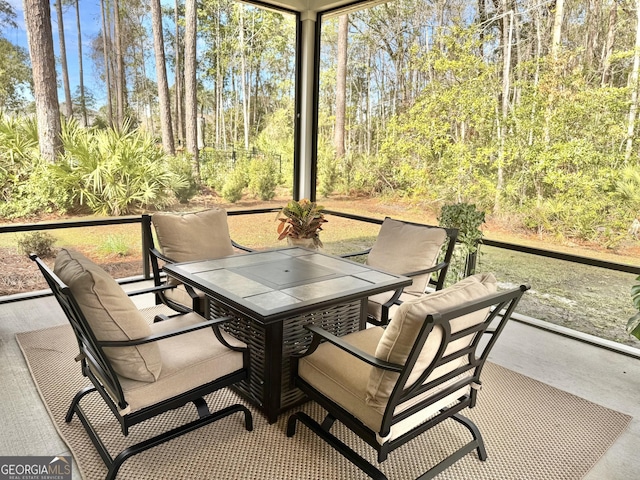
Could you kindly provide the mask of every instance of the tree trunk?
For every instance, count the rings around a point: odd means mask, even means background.
[[[114,0],[114,31],[116,50],[116,105],[117,109],[116,114],[117,127],[121,129],[124,123],[125,115],[125,82],[124,61],[122,41],[122,34],[120,18],[119,0]]]
[[[531,108],[530,122],[532,126],[529,128],[527,144],[529,146],[533,145],[534,141],[534,130],[533,126],[535,122],[538,104],[538,97],[540,74],[540,67],[542,52],[542,40],[540,11],[539,8],[535,10],[534,21],[536,35],[535,52],[535,70],[533,84],[533,93],[534,91],[532,110]]]
[[[56,6],[58,29],[58,36],[60,52],[61,69],[63,80],[63,86],[65,97],[65,115],[67,119],[71,119],[73,116],[73,108],[70,87],[68,70],[66,52],[66,46],[63,19],[62,0],[57,0],[55,4]]]
[[[183,111],[183,81],[182,60],[180,44],[179,17],[179,0],[175,0],[174,8],[175,36],[175,80],[174,84],[175,98],[175,123],[176,127],[175,130],[179,144],[183,146],[184,136],[184,124],[183,120],[184,116]]]
[[[367,45],[367,62],[368,80],[366,84],[366,95],[367,115],[366,122],[367,120],[366,135],[366,154],[371,155],[372,151],[373,117],[372,86],[371,76],[372,68],[372,62],[371,45]]]
[[[215,84],[216,92],[216,132],[215,136],[217,145],[222,144],[226,150],[226,137],[225,126],[223,90],[224,90],[224,83],[221,62],[222,53],[220,48],[217,48],[215,53],[216,57],[216,80]],[[218,4],[218,14],[215,19],[216,25],[216,45],[221,45],[221,39],[220,8]]]
[[[49,2],[44,0],[24,0],[24,12],[32,70],[38,130],[39,147],[41,156],[47,161],[53,163],[62,151],[60,114],[57,93],[57,84]]]
[[[113,103],[111,93],[110,62],[109,59],[109,37],[110,39],[109,30],[107,24],[107,16],[105,0],[101,0],[102,31],[103,49],[106,88],[107,92],[107,119],[109,126],[113,126]]]
[[[185,52],[184,56],[185,88],[185,128],[186,149],[192,156],[192,171],[194,179],[199,186],[201,182],[197,143],[197,114],[196,51],[197,15],[197,11],[196,0],[187,0],[185,6]]]
[[[552,58],[554,62],[557,61],[560,49],[562,29],[564,10],[564,0],[556,0],[555,9],[552,40],[551,51]]]
[[[477,0],[478,16],[478,24],[483,25],[487,18],[485,0]],[[485,55],[484,51],[485,47],[485,35],[484,28],[480,28],[478,36],[479,40],[479,54],[483,59]]]
[[[506,132],[507,118],[509,109],[510,89],[511,56],[512,48],[513,22],[514,18],[513,11],[509,10],[507,15],[508,4],[506,0],[503,0],[503,6],[505,13],[503,17],[503,59],[501,112],[499,117],[498,132],[499,147],[497,167],[497,175],[496,190],[494,202],[494,212],[497,213],[501,211],[501,195],[504,188],[504,165]]]
[[[601,86],[604,87],[609,83],[611,68],[611,59],[613,52],[615,37],[615,33],[617,25],[617,3],[613,2],[610,10],[607,34],[605,47],[603,52],[602,69]]]
[[[637,19],[634,56],[633,68],[629,80],[629,86],[631,90],[631,95],[627,129],[627,135],[625,153],[625,165],[629,161],[632,151],[636,117],[638,106],[638,84],[640,65],[640,0],[636,0],[635,3]]]
[[[551,56],[553,79],[555,82],[559,73],[557,63],[560,50],[563,18],[564,12],[564,0],[557,0],[555,6],[555,10],[551,46]],[[553,111],[553,107],[555,100],[554,86],[552,86],[548,97],[545,118],[545,122],[543,130],[543,135],[545,144],[550,144],[551,140],[551,122],[550,122]]]
[[[337,52],[336,79],[336,103],[334,141],[334,146],[336,153],[336,162],[344,157],[345,153],[345,132],[346,110],[346,88],[347,66],[348,24],[349,26],[348,14],[344,14],[339,17],[338,24]]]
[[[79,9],[79,0],[75,0],[76,18],[78,38],[78,69],[81,113],[84,127],[88,127],[87,111],[84,86],[83,65],[82,43],[81,28]]]
[[[164,152],[170,155],[175,155],[175,151],[172,126],[170,100],[168,83],[167,79],[166,64],[162,26],[162,18],[160,0],[151,0],[152,27],[154,40],[154,45],[156,72],[159,103],[160,109],[160,119],[162,135],[162,141]]]
[[[244,34],[244,6],[239,4],[239,44],[241,63],[240,85],[242,93],[242,106],[243,120],[244,142],[244,146],[247,151],[249,148],[249,110],[248,91],[246,75],[246,56]]]

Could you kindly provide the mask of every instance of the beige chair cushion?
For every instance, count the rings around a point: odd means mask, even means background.
[[[54,272],[70,289],[96,338],[105,341],[116,341],[138,339],[152,334],[150,328],[132,301],[112,277],[101,268],[78,252],[61,249],[56,258]],[[124,377],[144,382],[153,382],[160,376],[162,365],[160,351],[154,343],[130,347],[112,347],[104,348],[104,352],[110,361],[115,372]]]
[[[361,361],[339,348],[325,341],[313,354],[300,359],[298,367],[298,375],[319,391],[358,417],[364,423],[375,431],[379,430],[381,422],[381,415],[366,404],[365,399],[369,376],[373,367]],[[383,327],[373,327],[346,335],[342,339],[359,349],[373,355],[383,332]]]
[[[410,300],[402,304],[395,313],[380,340],[375,352],[376,358],[398,364],[405,363],[427,315],[441,312],[484,297],[495,292],[497,288],[495,277],[491,274],[483,273],[468,277],[448,288],[425,295],[415,300]],[[374,407],[385,408],[399,374],[372,368],[367,389],[367,403]],[[443,340],[443,330],[438,327],[431,331],[406,385],[411,386],[433,361]],[[451,331],[454,333],[484,321],[489,309],[485,309],[451,320]],[[435,379],[455,369],[465,361],[464,357],[441,366],[434,370],[427,381]],[[469,345],[473,338],[473,334],[449,344],[446,354],[454,352]]]
[[[227,221],[227,212],[223,209],[211,209],[195,213],[176,214],[172,213],[155,213],[152,217],[159,245],[164,255],[176,262],[181,262],[213,259],[235,254],[231,241]]]
[[[368,255],[366,264],[397,274],[404,274],[428,268],[436,265],[440,251],[447,238],[446,230],[442,228],[413,225],[392,219],[385,218],[375,242]],[[428,284],[431,274],[414,277],[412,285],[404,288],[405,292],[420,294],[424,292]]]
[[[177,287],[175,288],[164,291],[164,296],[169,300],[185,306],[191,307],[193,303],[193,298],[189,294],[183,284],[181,284],[176,280]],[[198,290],[194,290],[195,294],[200,298],[201,305],[204,305],[204,301],[206,297],[204,293]]]
[[[322,343],[314,353],[300,360],[298,370],[299,376],[321,393],[344,408],[375,432],[380,432],[385,408],[372,407],[366,400],[368,381],[371,372],[374,368],[329,343]],[[392,426],[390,433],[383,438],[378,435],[378,442],[381,444],[398,437],[425,421],[443,408],[454,402],[458,398],[468,393],[469,386],[455,391],[443,398]],[[374,327],[347,335],[341,338],[360,350],[373,355],[384,332],[383,327]],[[454,379],[433,390],[399,406],[394,413],[398,413],[430,395],[434,395],[455,381]]]
[[[383,292],[385,293],[369,296],[367,304],[367,314],[377,319],[382,319],[382,304],[387,302],[392,296],[393,292]],[[403,291],[399,298],[399,302],[404,302],[417,299],[421,296],[416,294]],[[389,309],[388,318],[391,319],[399,307],[400,306],[394,304]]]
[[[156,342],[162,358],[162,371],[156,382],[150,383],[121,379],[121,384],[128,407],[123,413],[129,413],[159,402],[213,381],[223,376],[243,368],[243,353],[228,349],[217,340],[211,328],[206,328],[189,333],[175,336]],[[203,317],[195,313],[190,313],[152,324],[150,328],[153,334],[157,334],[205,321]],[[221,332],[226,341],[231,345],[245,347],[245,345],[228,334]]]

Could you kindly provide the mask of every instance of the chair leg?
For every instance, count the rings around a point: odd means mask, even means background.
[[[127,448],[118,454],[111,464],[107,465],[109,469],[105,480],[112,480],[116,478],[119,469],[125,461],[130,457],[195,430],[206,425],[226,417],[237,412],[243,412],[245,416],[245,428],[249,431],[253,430],[252,414],[247,408],[239,404],[234,404],[211,414],[151,438]]]
[[[481,433],[475,424],[469,419],[459,414],[453,414],[450,418],[460,423],[472,433],[473,440],[459,449],[418,478],[417,480],[425,480],[433,478],[474,450],[477,450],[480,461],[485,461],[487,457],[486,451]]]
[[[208,405],[205,400],[201,397],[196,399],[192,402],[196,407],[198,414],[199,418],[203,418],[211,414]]]
[[[470,419],[459,414],[454,414],[451,418],[466,427],[470,431],[477,446],[477,452],[478,456],[481,461],[486,461],[487,457],[486,449],[484,443],[482,436],[477,426]]]
[[[198,411],[199,418],[191,422],[138,443],[127,448],[121,452],[113,459],[88,418],[79,404],[80,399],[89,393],[96,391],[95,387],[87,387],[76,394],[66,416],[66,421],[70,422],[75,412],[108,469],[106,480],[114,480],[122,464],[130,457],[207,425],[237,412],[243,412],[246,431],[253,431],[253,418],[251,412],[244,406],[240,404],[235,404],[215,412],[210,413],[205,401],[199,402],[198,398],[194,403]]]
[[[379,470],[367,461],[345,444],[325,429],[313,419],[303,412],[297,412],[289,417],[287,424],[287,436],[291,437],[295,434],[296,428],[296,421],[300,421],[342,455],[348,460],[374,480],[387,480],[387,477]]]
[[[378,480],[387,480],[386,476],[379,470],[328,431],[335,419],[332,415],[328,414],[321,425],[303,412],[297,412],[289,417],[287,424],[287,437],[294,437],[296,430],[296,422],[299,421],[303,423],[342,455],[372,478]],[[419,477],[417,480],[423,480],[432,479],[474,450],[477,450],[478,457],[482,461],[488,459],[482,436],[476,425],[469,419],[459,414],[454,414],[450,418],[461,424],[471,432],[473,440],[459,449]]]
[[[95,391],[96,391],[96,387],[86,387],[77,392],[72,401],[65,417],[65,422],[67,423],[71,422],[72,419],[80,400],[86,395]]]
[[[331,428],[336,419],[334,416],[329,413],[328,413],[325,418],[321,425],[322,429],[328,432]]]

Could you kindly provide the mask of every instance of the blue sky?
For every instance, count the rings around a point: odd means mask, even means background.
[[[91,90],[96,100],[98,107],[106,102],[106,92],[89,56],[90,50],[89,46],[92,40],[100,31],[101,25],[99,0],[80,0],[81,29],[82,37],[84,81],[85,87]],[[65,39],[71,91],[73,95],[79,83],[78,68],[78,46],[75,8],[71,6],[63,6],[63,19],[65,31]],[[6,29],[5,36],[11,42],[21,46],[28,50],[27,38],[22,4],[21,0],[8,0],[14,8],[17,15],[16,21],[18,29]],[[55,0],[52,0],[52,26],[55,54],[59,56],[58,27],[56,13],[53,7]],[[64,99],[60,69],[57,61],[59,92],[59,98],[62,103]]]
[[[104,82],[100,78],[90,57],[91,50],[90,45],[92,41],[99,33],[101,29],[100,0],[79,0],[80,8],[83,57],[84,83],[85,89],[89,89],[94,96],[97,108],[106,104],[107,97]],[[76,14],[74,6],[63,6],[63,18],[65,33],[65,42],[71,92],[73,96],[79,84],[78,63],[78,42],[77,37]],[[23,47],[28,51],[28,44],[24,17],[22,0],[6,0],[15,8],[17,28],[5,30],[5,36],[10,42]],[[59,58],[59,49],[57,15],[55,8],[55,0],[50,0],[51,4],[52,30],[56,60],[58,87],[58,96],[61,103],[65,101]],[[146,70],[147,76],[154,78],[155,72],[155,63],[152,55],[147,60]],[[169,84],[173,84],[173,72],[170,68],[167,73]],[[161,0],[161,4],[168,3],[172,8],[174,3],[167,0]],[[148,43],[152,45],[152,38]]]

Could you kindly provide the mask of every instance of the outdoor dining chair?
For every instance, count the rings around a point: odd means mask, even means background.
[[[244,413],[244,426],[249,431],[253,429],[252,415],[245,406],[236,403],[211,413],[204,396],[248,378],[249,356],[246,346],[217,328],[229,318],[206,320],[195,312],[156,317],[154,323],[148,322],[116,281],[100,267],[78,252],[62,249],[57,255],[53,272],[37,255],[32,255],[71,325],[78,344],[81,372],[92,384],[76,392],[65,418],[68,424],[76,414],[108,469],[107,480],[115,478],[123,462],[132,456],[238,412]],[[98,433],[104,425],[102,417],[91,419],[92,401],[88,399],[83,408],[80,401],[96,391],[105,402],[124,435],[128,436],[130,427],[193,402],[197,416],[193,421],[172,428],[126,448],[113,457]]]
[[[249,252],[254,250],[234,242],[230,237],[225,209],[214,208],[194,213],[171,213],[161,212],[143,216],[143,235],[147,246],[156,287],[167,284],[176,288],[161,290],[157,292],[157,301],[163,303],[177,311],[184,312],[192,310],[208,318],[208,307],[205,295],[173,278],[165,278],[161,273],[161,262],[170,263],[215,259],[241,252]],[[155,230],[159,249],[156,248],[152,231],[152,225]]]
[[[369,297],[367,309],[368,322],[375,325],[386,325],[396,309],[402,302],[420,297],[428,291],[441,290],[444,286],[458,234],[457,229],[432,226],[396,220],[388,217],[383,221],[378,235],[372,247],[366,250],[342,255],[343,259],[366,255],[365,263],[374,267],[413,278],[413,284],[398,290],[386,292]]]
[[[481,373],[489,353],[505,326],[527,286],[523,286],[504,292],[496,292],[496,278],[491,274],[478,274],[466,278],[452,286],[402,304],[386,328],[373,327],[337,338],[317,326],[306,326],[313,335],[311,346],[300,355],[293,358],[294,384],[328,412],[321,424],[302,411],[294,414],[288,418],[287,436],[294,436],[298,420],[306,425],[316,434],[372,478],[387,479],[381,471],[362,457],[330,431],[336,419],[378,452],[378,462],[383,462],[391,452],[448,418],[463,425],[471,434],[472,440],[426,472],[421,478],[432,478],[475,449],[481,461],[488,457],[478,426],[459,413],[464,409],[475,407],[481,385]]]

